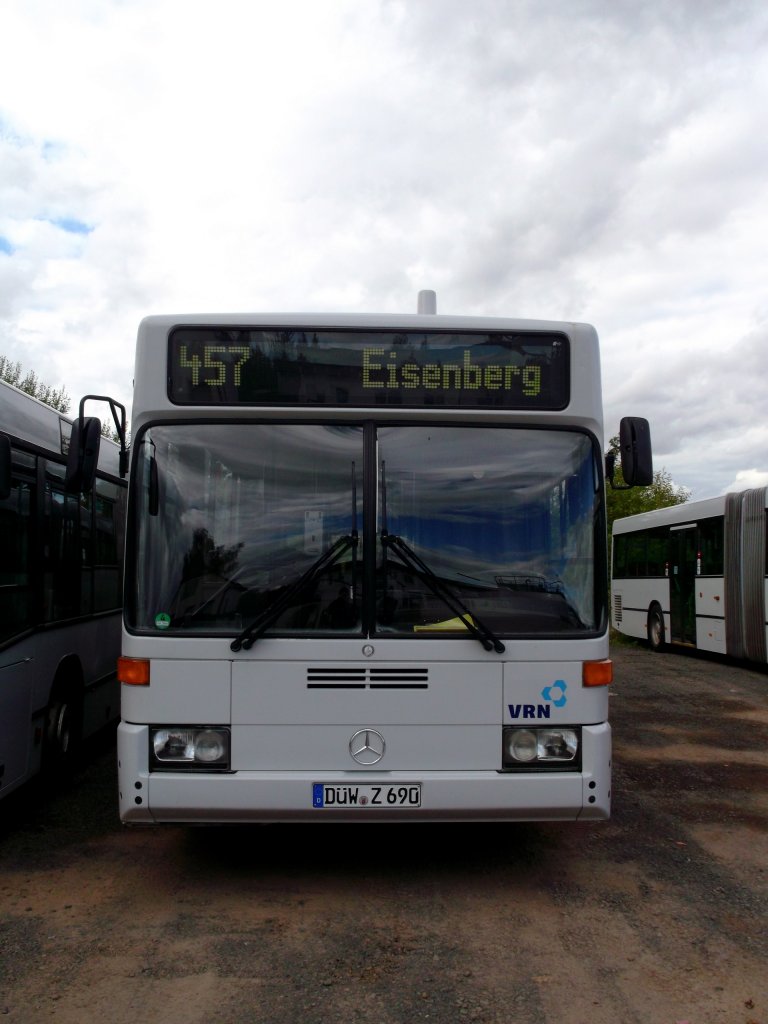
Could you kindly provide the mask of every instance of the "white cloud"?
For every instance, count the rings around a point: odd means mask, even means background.
[[[5,47],[0,70],[0,275],[0,350],[72,394],[109,391],[129,406],[136,327],[146,313],[195,310],[342,309],[414,312],[418,288],[436,288],[439,312],[590,320],[603,344],[606,435],[614,434],[623,413],[649,417],[658,466],[700,498],[768,472],[764,357],[768,319],[765,234],[768,83],[768,8],[757,0],[682,0],[677,4],[594,0],[369,0],[220,1],[182,0],[5,0],[0,17]],[[90,226],[87,235],[60,228],[62,218]]]

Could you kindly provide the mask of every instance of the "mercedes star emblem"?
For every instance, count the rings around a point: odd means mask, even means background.
[[[371,766],[379,762],[383,757],[386,747],[383,736],[377,731],[370,729],[363,729],[356,732],[351,738],[349,744],[349,750],[352,757],[357,763],[367,766]]]

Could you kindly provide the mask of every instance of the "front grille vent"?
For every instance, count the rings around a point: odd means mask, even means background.
[[[395,667],[362,665],[351,667],[308,667],[307,672],[307,685],[309,689],[428,689],[428,667]]]

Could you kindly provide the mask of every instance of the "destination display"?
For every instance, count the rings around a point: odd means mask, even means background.
[[[570,355],[567,336],[554,332],[438,332],[378,330],[336,330],[192,327],[173,328],[169,336],[169,398],[179,405],[369,407],[496,407],[508,409],[560,410],[568,404]]]

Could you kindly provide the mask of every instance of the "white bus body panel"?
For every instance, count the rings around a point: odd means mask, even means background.
[[[647,639],[648,611],[652,604],[657,604],[661,607],[664,618],[666,636],[669,635],[670,625],[669,610],[670,606],[669,587],[669,579],[655,578],[620,579],[614,582],[612,589],[612,625],[619,632],[631,637]]]
[[[667,579],[652,578],[618,580],[613,586],[613,627],[626,636],[643,639],[647,638],[648,611],[654,603],[661,607],[664,620],[665,634],[668,638],[671,633],[669,583]],[[699,649],[715,653],[726,653],[723,589],[723,577],[701,577],[696,580],[695,608],[696,620],[696,644]]]
[[[6,795],[41,769],[42,733],[52,683],[63,660],[77,658],[85,680],[89,681],[83,688],[83,737],[87,738],[116,718],[119,712],[120,690],[116,675],[115,653],[118,649],[122,616],[117,612],[77,623],[37,631],[17,642],[0,654],[0,721],[3,727],[0,757],[5,766],[2,784],[2,796]]]
[[[608,723],[582,728],[583,768],[581,773],[560,772],[516,774],[487,770],[421,771],[240,771],[229,775],[166,773],[147,772],[148,727],[123,723],[118,728],[118,760],[121,768],[120,817],[126,824],[181,823],[233,823],[364,821],[570,820],[607,819],[610,813],[611,759],[611,731]],[[312,785],[317,782],[347,784],[422,784],[422,806],[417,809],[356,809],[315,810],[311,805]],[[429,734],[422,741],[429,744]]]
[[[324,820],[512,820],[606,818],[610,813],[611,745],[607,687],[582,687],[582,661],[551,662],[551,646],[547,644],[549,660],[510,662],[479,658],[477,643],[452,642],[466,657],[434,662],[424,658],[443,643],[392,644],[401,653],[409,647],[412,659],[361,659],[359,642],[334,643],[335,657],[329,661],[327,643],[306,643],[323,651],[324,659],[277,660],[282,644],[296,653],[296,642],[265,640],[260,658],[258,646],[233,658],[184,661],[151,660],[149,686],[123,686],[122,720],[118,733],[121,819],[127,823],[188,821],[237,822]],[[228,726],[232,734],[232,772],[225,774],[148,771],[149,731],[144,723]],[[548,725],[582,725],[582,771],[500,773],[503,725]],[[422,783],[422,807],[409,810],[345,808],[316,810],[311,804],[312,783]],[[350,756],[350,738],[360,729],[376,729],[385,739],[386,749],[381,762],[363,769]],[[310,687],[309,669],[355,667],[366,682],[357,689]],[[415,665],[426,672],[426,686],[378,689],[369,679],[369,669],[382,667],[406,680]],[[222,652],[223,641],[202,641],[197,649]],[[179,722],[178,678],[184,679],[183,722]],[[604,641],[594,645],[596,658],[606,655]]]
[[[724,579],[720,577],[701,577],[696,580],[695,604],[696,626],[696,644],[698,649],[714,653],[726,654],[725,611],[725,594]]]

